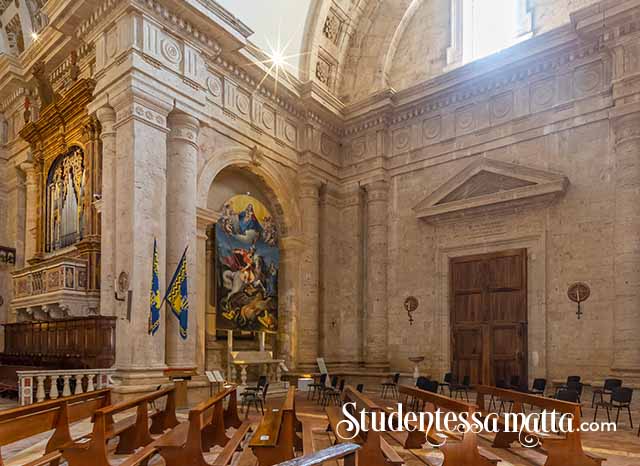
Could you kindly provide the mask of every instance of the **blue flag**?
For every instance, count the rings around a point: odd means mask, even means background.
[[[154,237],[153,263],[152,266],[152,277],[150,295],[150,310],[148,332],[151,335],[155,335],[159,328],[160,324],[160,312],[161,304],[159,286],[158,263],[157,241]]]
[[[165,299],[170,306],[174,315],[176,316],[179,322],[180,334],[183,339],[187,338],[189,304],[188,303],[188,284],[186,264],[186,255],[187,247],[184,252],[171,281],[167,289]]]

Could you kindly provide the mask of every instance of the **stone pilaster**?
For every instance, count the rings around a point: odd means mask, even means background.
[[[171,113],[168,120],[169,130],[167,145],[167,249],[166,271],[167,281],[171,279],[186,247],[190,310],[189,311],[187,339],[183,339],[180,335],[178,321],[166,304],[166,362],[169,367],[180,368],[197,368],[196,354],[198,299],[199,292],[196,269],[197,242],[196,237],[197,171],[199,120],[183,113]]]
[[[116,193],[115,189],[116,183],[116,132],[114,126],[116,119],[115,111],[110,106],[105,106],[97,110],[96,115],[101,124],[102,158],[101,217],[101,255],[100,312],[104,315],[112,315],[115,310],[115,292],[114,281],[116,277],[115,272],[115,248],[116,224],[115,220],[116,202]]]
[[[33,259],[37,252],[38,223],[38,182],[39,176],[37,162],[25,162],[20,165],[21,170],[25,173],[25,178],[26,210],[25,215],[26,219],[25,224],[25,262]]]
[[[166,262],[166,178],[167,124],[168,105],[130,88],[117,95],[110,103],[116,111],[115,132],[115,167],[113,188],[115,192],[114,239],[114,265],[116,280],[122,272],[128,276],[128,290],[121,294],[114,311],[117,317],[116,366],[122,383],[121,392],[133,385],[132,390],[140,390],[158,383],[165,368],[165,337],[166,327],[163,322],[155,335],[149,335],[148,330],[154,240],[156,238],[160,265]],[[160,266],[159,271],[161,294],[167,282],[164,268]]]
[[[370,368],[383,370],[388,368],[387,277],[387,250],[388,186],[385,181],[377,181],[366,185],[366,210],[367,225],[366,236],[367,240],[366,263],[366,295],[365,328],[365,365]]]
[[[212,228],[216,220],[214,212],[207,209],[197,208],[197,251],[196,255],[197,281],[197,300],[195,309],[197,334],[196,357],[198,372],[203,373],[206,368],[206,356],[207,340],[215,337],[215,313],[210,305],[213,280],[213,273],[214,249]]]
[[[279,297],[278,357],[284,359],[288,367],[293,367],[297,360],[298,341],[306,336],[297,333],[299,319],[298,310],[298,300],[300,296],[297,290],[300,290],[300,270],[301,266],[300,257],[304,245],[301,238],[289,236],[280,239]]]
[[[615,227],[614,240],[615,246],[614,269],[615,285],[614,368],[617,372],[631,370],[637,373],[640,366],[640,211],[640,111],[616,117],[612,122],[612,126],[615,139],[615,180],[616,184],[615,199]]]
[[[304,246],[302,250],[301,265],[301,295],[298,325],[298,344],[297,365],[304,369],[315,368],[319,349],[319,252],[320,244],[319,237],[320,195],[321,181],[311,177],[304,177],[299,184],[300,207],[303,214],[303,236]]]

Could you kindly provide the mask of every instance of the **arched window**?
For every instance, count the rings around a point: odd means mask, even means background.
[[[46,188],[46,251],[50,252],[70,246],[82,238],[83,216],[84,211],[83,206],[85,180],[84,153],[80,147],[72,146],[67,153],[58,157],[51,166],[48,174]]]
[[[531,37],[532,33],[532,16],[527,6],[527,0],[451,0],[451,13],[452,43],[447,52],[447,60],[448,68],[453,68],[487,56],[512,46]]]

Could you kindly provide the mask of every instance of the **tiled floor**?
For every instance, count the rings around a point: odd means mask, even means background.
[[[618,432],[605,433],[582,433],[583,445],[585,450],[606,458],[605,466],[640,466],[640,437],[636,436],[637,428],[640,423],[640,401],[638,399],[632,411],[635,429],[631,429],[628,418],[621,413]],[[314,402],[307,400],[305,395],[299,394],[297,400],[297,412],[302,421],[314,427],[314,448],[321,449],[330,446],[332,442],[331,434],[325,433],[326,423],[324,409]],[[42,452],[51,433],[47,433],[2,449],[3,458],[10,458],[5,464],[9,466],[20,465],[39,456]],[[499,466],[542,466],[546,457],[537,452],[523,448],[514,448],[508,451],[490,448],[490,436],[482,435],[480,445],[504,459]],[[423,466],[428,463],[438,464],[440,455],[437,451],[428,449],[407,451],[391,436],[386,436],[389,442],[403,458],[407,466]],[[238,466],[255,466],[256,460],[248,450],[234,459],[234,464]],[[583,420],[592,420],[594,410],[590,408],[591,394],[585,390]],[[91,426],[87,421],[73,426],[74,437],[90,432]],[[215,458],[218,450],[216,447],[206,457],[211,463]],[[257,424],[260,418],[253,409],[249,416]],[[149,465],[158,466],[163,464],[162,459],[156,458]],[[269,404],[277,407],[282,400],[274,397]],[[378,393],[373,391],[367,392],[374,400],[378,400]],[[113,457],[112,464],[117,465],[123,458]],[[179,417],[186,420],[186,413],[180,413]],[[598,420],[606,420],[605,413]],[[471,394],[472,402],[476,395]],[[240,417],[244,417],[243,411]]]

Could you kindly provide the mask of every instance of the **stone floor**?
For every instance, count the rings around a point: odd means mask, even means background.
[[[621,413],[618,432],[602,433],[583,433],[582,437],[585,450],[606,458],[605,466],[640,466],[640,437],[636,436],[637,428],[640,423],[640,399],[634,403],[632,413],[635,429],[631,429],[628,418]],[[317,450],[330,446],[332,442],[331,434],[324,432],[326,421],[323,408],[316,403],[307,400],[305,394],[299,394],[297,401],[298,416],[306,423],[314,426],[314,445]],[[19,466],[41,455],[51,433],[47,433],[22,442],[18,442],[2,449],[2,455],[7,466]],[[483,435],[481,439],[481,445],[503,459],[499,466],[543,466],[545,457],[534,451],[523,448],[515,448],[508,451],[490,448],[490,437]],[[406,451],[392,436],[387,436],[388,441],[404,459],[407,466],[421,466],[439,463],[439,453],[434,450],[419,450]],[[234,459],[234,466],[256,466],[256,461],[251,452],[247,451]],[[590,408],[591,394],[585,390],[583,420],[592,421],[594,410]],[[91,431],[90,423],[84,422],[72,426],[73,435],[78,437]],[[366,394],[383,403],[388,403],[392,400],[380,400],[374,386]],[[205,457],[212,463],[218,451],[217,446]],[[256,425],[260,418],[253,409],[248,415]],[[156,458],[150,462],[150,466],[160,466],[164,463],[161,458]],[[279,406],[282,398],[274,398],[269,401],[269,405]],[[113,457],[112,464],[116,466],[123,458]],[[10,408],[11,403],[0,403],[0,409]],[[178,417],[185,420],[187,412],[181,412]],[[606,420],[605,413],[598,420]],[[471,401],[476,397],[472,392]],[[243,410],[241,417],[246,416]]]

